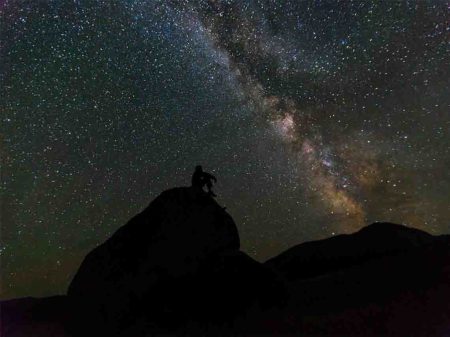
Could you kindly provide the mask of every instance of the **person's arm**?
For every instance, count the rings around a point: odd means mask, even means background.
[[[217,182],[217,178],[213,175],[209,173],[206,173],[208,177],[209,178],[213,180],[215,181],[213,182]]]

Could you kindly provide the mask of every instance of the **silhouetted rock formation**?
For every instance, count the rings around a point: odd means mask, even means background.
[[[409,336],[438,337],[450,335],[450,236],[435,236],[404,226],[386,223],[375,223],[356,233],[298,245],[262,264],[239,251],[239,236],[234,221],[211,197],[195,188],[176,188],[162,193],[144,211],[133,218],[104,243],[88,254],[71,283],[67,296],[42,299],[19,299],[1,303],[1,335],[12,337],[33,336],[37,337],[122,336],[187,335],[191,336],[270,335],[335,336]]]
[[[240,243],[236,226],[231,217],[210,197],[194,188],[175,188],[162,193],[143,211],[116,232],[111,238],[88,254],[69,287],[68,295],[74,307],[75,327],[84,326],[89,322],[89,332],[94,326],[103,334],[107,328],[110,334],[125,331],[131,326],[152,325],[164,332],[183,330],[187,324],[203,326],[211,323],[226,324],[255,305],[266,308],[276,303],[280,296],[274,274],[239,250]]]

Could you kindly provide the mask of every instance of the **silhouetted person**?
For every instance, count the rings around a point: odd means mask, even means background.
[[[198,189],[203,191],[203,186],[207,186],[208,191],[208,195],[214,197],[216,196],[212,189],[213,184],[212,181],[217,182],[217,181],[216,177],[202,170],[202,166],[198,165],[199,166],[196,166],[195,170],[192,176],[192,186]]]

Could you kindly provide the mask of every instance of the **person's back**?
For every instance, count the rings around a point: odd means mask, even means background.
[[[199,165],[197,166],[196,166],[195,170],[192,176],[191,182],[192,186],[197,188],[202,189],[204,184],[202,180],[203,175],[203,171],[201,166]]]

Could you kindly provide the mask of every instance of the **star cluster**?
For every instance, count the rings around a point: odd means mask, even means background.
[[[2,25],[1,64],[1,245],[3,298],[62,293],[87,252],[102,242],[164,189],[188,184],[194,165],[201,164],[218,177],[218,201],[229,209],[239,228],[243,250],[261,261],[301,242],[356,230],[373,221],[382,220],[408,224],[435,234],[450,232],[449,187],[450,64],[449,25],[450,7],[443,1],[306,1],[238,0],[194,1],[123,0],[28,1],[9,0],[0,3]]]

